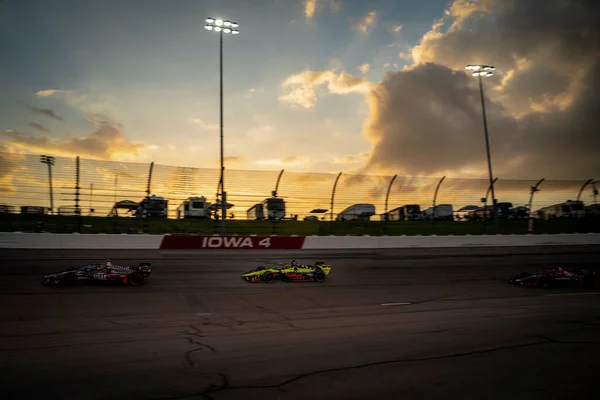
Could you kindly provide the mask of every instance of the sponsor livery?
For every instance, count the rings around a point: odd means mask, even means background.
[[[271,249],[302,249],[306,237],[292,236],[221,236],[216,235],[212,236],[198,235],[165,235],[160,245],[160,249],[233,249],[247,250],[260,249],[266,250]]]
[[[127,285],[138,286],[143,285],[146,277],[147,279],[152,272],[151,263],[140,263],[138,267],[133,267],[113,265],[109,261],[105,264],[93,263],[77,268],[71,267],[64,271],[44,276],[42,280],[42,285],[72,285],[80,283],[102,283],[119,282]]]
[[[543,288],[558,287],[593,287],[595,283],[595,278],[596,272],[577,268],[569,270],[562,267],[552,269],[544,270],[534,274],[528,272],[524,272],[510,279],[508,283],[528,287],[539,287]]]
[[[294,261],[288,264],[277,264],[268,268],[261,266],[244,274],[243,277],[246,282],[261,282],[270,283],[275,280],[279,280],[291,282],[320,282],[324,281],[331,271],[332,266],[323,262],[317,262],[313,265],[303,265]]]

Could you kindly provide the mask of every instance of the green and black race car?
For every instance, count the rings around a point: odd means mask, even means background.
[[[313,265],[304,265],[298,264],[295,260],[288,264],[277,264],[271,267],[267,267],[261,266],[242,275],[246,282],[261,282],[270,283],[276,280],[295,282],[323,282],[333,267],[325,262],[317,262]]]

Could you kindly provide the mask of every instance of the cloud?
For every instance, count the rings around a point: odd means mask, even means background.
[[[354,29],[361,33],[367,33],[370,27],[374,26],[377,20],[377,14],[375,11],[371,11],[359,19],[350,19],[351,24]]]
[[[44,126],[40,124],[35,122],[31,122],[30,124],[29,122],[29,126],[33,127],[33,128],[43,132],[50,132],[50,129],[45,127]]]
[[[367,94],[373,89],[373,83],[365,79],[343,72],[337,74],[332,70],[320,71],[305,70],[301,73],[289,76],[282,84],[285,93],[279,97],[280,101],[305,108],[312,108],[316,105],[317,99],[317,94],[316,89],[326,84],[327,92],[333,94],[343,94],[356,93]]]
[[[389,23],[387,26],[390,32],[393,33],[400,33],[402,30],[403,29],[403,25],[402,24]]]
[[[245,158],[240,156],[225,156],[224,158],[224,162],[229,163],[237,164],[245,162]]]
[[[212,130],[219,129],[219,125],[217,124],[210,124],[203,121],[202,119],[198,118],[194,118],[193,120],[192,118],[192,123],[199,125],[203,128],[206,129]],[[253,88],[252,91],[254,91]]]
[[[123,126],[116,124],[114,125],[102,125],[88,136],[69,139],[62,139],[52,138],[45,136],[37,136],[13,131],[7,132],[4,136],[5,146],[11,148],[23,151],[43,153],[50,153],[54,155],[76,156],[89,157],[99,159],[112,159],[124,154],[137,154],[147,146],[143,144],[130,142],[123,134]]]
[[[107,116],[103,114],[99,113],[89,113],[84,117],[84,121],[85,121],[91,124],[96,127],[103,126],[109,124],[111,124],[111,119]]]
[[[312,19],[316,12],[317,8],[325,2],[329,7],[332,12],[338,12],[341,8],[341,0],[303,0],[304,8],[304,12],[307,19]]]
[[[50,97],[55,95],[59,93],[64,93],[65,91],[54,89],[48,89],[44,90],[38,90],[40,91],[36,92],[36,96],[41,97]]]
[[[64,119],[56,114],[53,109],[44,108],[40,108],[24,103],[26,107],[35,113],[51,118],[56,120],[63,121]]]
[[[310,19],[314,16],[316,10],[317,4],[317,0],[304,0],[305,14],[306,17]]]
[[[479,91],[476,78],[465,73],[464,66],[470,63],[495,64],[498,74],[484,80],[484,86],[494,175],[501,177],[575,179],[596,175],[600,169],[600,158],[597,153],[600,137],[597,133],[600,111],[600,3],[592,1],[534,0],[524,2],[497,0],[469,1],[457,0],[412,50],[414,64],[398,72],[389,72],[378,86],[367,95],[370,115],[364,126],[364,133],[373,146],[366,168],[406,174],[467,174],[485,176],[487,167]]]
[[[359,154],[353,155],[345,155],[340,157],[336,157],[333,159],[333,163],[336,164],[347,164],[364,163],[367,159],[370,153],[364,152]]]
[[[307,163],[308,161],[306,158],[294,156],[283,157],[285,158],[274,159],[270,159],[260,160],[256,161],[256,164],[261,165],[268,165],[285,167],[286,166],[292,166],[303,165]]]
[[[365,63],[361,65],[358,68],[356,68],[364,74],[367,74],[370,68],[370,64],[369,63]]]
[[[14,180],[17,175],[28,170],[23,164],[24,156],[13,152],[7,146],[0,144],[0,193],[6,195],[15,193],[16,191]]]

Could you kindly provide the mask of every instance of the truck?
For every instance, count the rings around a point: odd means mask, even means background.
[[[365,221],[369,221],[371,216],[375,215],[375,207],[373,204],[361,203],[357,203],[345,209],[337,215],[336,220],[339,221],[345,221],[354,220]]]
[[[211,211],[210,207],[211,205],[203,195],[199,197],[190,197],[183,201],[176,211],[177,213],[177,219],[209,219],[211,216]]]
[[[260,203],[256,204],[247,210],[247,219],[250,220],[279,220],[285,217],[286,213],[286,209],[285,202],[283,198],[276,197],[272,197],[264,200]]]

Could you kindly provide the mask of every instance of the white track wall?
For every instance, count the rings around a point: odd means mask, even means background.
[[[600,234],[558,234],[556,235],[485,235],[463,236],[309,236],[305,238],[302,249],[306,250],[315,249],[360,249],[425,248],[472,247],[541,246],[564,245],[600,245]],[[155,250],[160,249],[164,235],[92,234],[60,234],[38,233],[0,233],[0,249],[119,249],[130,250],[141,249]],[[220,249],[204,249],[203,251],[217,251]]]
[[[555,235],[484,235],[462,236],[375,236],[371,237],[359,236],[307,236],[302,249],[352,249],[419,248],[479,247],[490,246],[496,247],[519,246],[568,245],[600,245],[600,234],[559,234]]]
[[[116,234],[62,234],[40,233],[0,233],[0,248],[27,249],[108,249],[117,250],[121,249],[125,250],[132,249],[149,249],[154,250],[159,248],[162,241],[163,235],[138,235]]]

